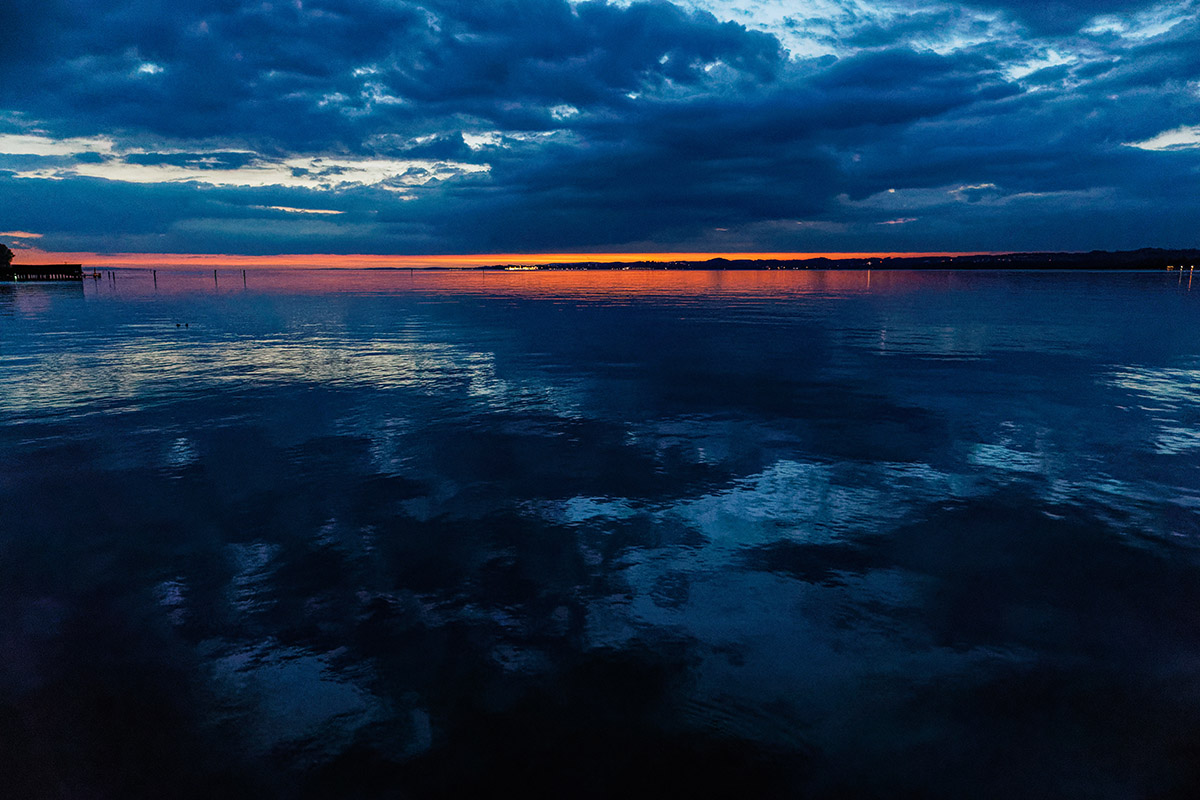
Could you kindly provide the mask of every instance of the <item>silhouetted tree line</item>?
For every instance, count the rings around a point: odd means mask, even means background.
[[[7,246],[0,242],[0,266],[6,267],[10,265],[14,257],[13,253]]]

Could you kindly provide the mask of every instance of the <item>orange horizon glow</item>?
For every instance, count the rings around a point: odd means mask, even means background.
[[[963,252],[742,252],[564,253],[508,253],[441,255],[297,254],[257,255],[170,253],[106,253],[45,251],[35,248],[23,248],[15,253],[14,263],[81,263],[86,267],[109,268],[141,268],[234,267],[243,269],[266,268],[353,269],[389,267],[396,268],[469,268],[498,265],[564,264],[582,262],[607,263],[647,261],[655,262],[702,261],[717,258],[736,260],[786,260],[927,257],[943,257],[988,254],[981,251]]]

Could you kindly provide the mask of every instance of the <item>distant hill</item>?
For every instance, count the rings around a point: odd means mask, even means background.
[[[1146,248],[1132,251],[1050,252],[1024,252],[980,255],[829,259],[824,257],[788,260],[768,259],[737,259],[717,258],[701,261],[676,261],[586,262],[528,265],[490,265],[479,269],[600,270],[641,269],[664,270],[754,270],[777,269],[803,270],[922,269],[987,270],[1163,270],[1170,268],[1200,266],[1200,249],[1177,250]]]

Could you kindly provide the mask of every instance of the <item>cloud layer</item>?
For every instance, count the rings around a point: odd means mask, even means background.
[[[117,5],[94,0],[0,1],[0,19],[12,43],[0,56],[0,228],[39,234],[38,247],[57,250],[430,253],[571,250],[996,250],[1197,246],[1200,217],[1200,25],[1194,0],[1153,5],[1118,0],[1040,3],[991,0],[953,5],[867,0],[634,2],[387,0],[138,0]]]

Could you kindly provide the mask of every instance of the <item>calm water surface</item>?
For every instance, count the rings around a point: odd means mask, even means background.
[[[0,769],[11,797],[242,797],[610,796],[963,797],[1196,797],[1200,782],[1200,296],[1173,274],[997,273],[543,273],[269,272],[209,274],[159,271],[69,285],[0,285]]]

